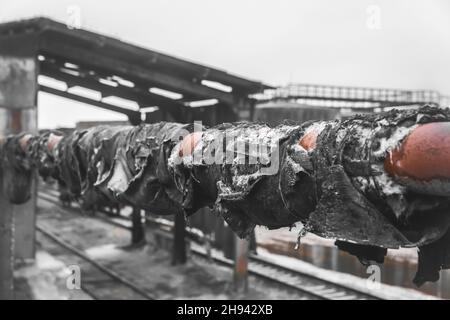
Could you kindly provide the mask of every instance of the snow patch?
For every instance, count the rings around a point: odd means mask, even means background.
[[[65,264],[62,261],[58,260],[45,251],[37,251],[36,254],[36,265],[39,269],[46,270],[57,270],[63,268],[65,268]]]
[[[103,245],[89,248],[85,250],[85,253],[91,258],[108,258],[120,255],[122,251],[121,250],[117,248],[115,244],[107,244]]]
[[[413,130],[419,125],[414,125],[409,127],[403,127],[401,126],[396,128],[393,133],[388,137],[384,137],[379,139],[380,145],[379,149],[373,152],[374,155],[378,157],[382,157],[392,150],[396,149],[409,134]]]

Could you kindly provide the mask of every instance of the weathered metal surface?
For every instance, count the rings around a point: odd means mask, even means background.
[[[141,210],[138,208],[133,208],[133,210],[131,216],[132,223],[131,238],[131,244],[134,245],[139,245],[144,244],[146,240],[145,237],[145,229],[144,224],[142,220]]]
[[[436,108],[424,107],[418,110],[398,111],[369,115],[359,115],[345,121],[308,122],[292,125],[284,124],[273,128],[263,124],[240,123],[219,125],[209,129],[171,123],[160,123],[135,127],[98,127],[74,133],[61,139],[51,151],[48,147],[48,134],[27,139],[25,153],[20,150],[20,138],[10,138],[19,145],[10,151],[32,162],[42,173],[42,163],[55,163],[46,166],[76,194],[81,194],[90,188],[112,199],[161,214],[171,214],[182,208],[186,214],[193,214],[200,208],[208,206],[221,215],[239,237],[247,237],[256,225],[264,225],[271,229],[292,225],[300,221],[304,224],[305,230],[326,238],[336,238],[338,247],[358,256],[362,261],[373,260],[382,262],[387,248],[420,247],[420,264],[416,283],[435,279],[439,269],[449,267],[450,246],[445,240],[448,235],[450,222],[450,195],[444,188],[432,193],[428,188],[411,188],[404,178],[385,170],[385,162],[406,139],[421,132],[420,128],[432,125],[446,128],[450,118],[450,111]],[[442,139],[434,142],[447,153],[448,144]],[[426,156],[429,150],[425,148],[414,156]],[[406,177],[414,182],[428,183],[414,177]],[[445,166],[438,166],[434,170],[448,170]],[[428,167],[435,166],[431,158]]]
[[[23,109],[35,107],[36,103],[37,82],[36,81],[37,74],[35,58],[10,57],[0,55],[0,108],[17,109]]]
[[[236,236],[234,240],[235,244],[234,271],[233,273],[235,290],[238,292],[246,292],[248,289],[248,273],[249,241],[246,239],[241,239]]]

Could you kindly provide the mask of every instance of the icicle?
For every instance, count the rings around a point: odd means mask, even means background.
[[[295,246],[294,249],[297,250],[300,248],[301,240],[301,238],[305,236],[307,232],[307,229],[304,225],[301,230],[299,232],[297,237],[297,241]]]

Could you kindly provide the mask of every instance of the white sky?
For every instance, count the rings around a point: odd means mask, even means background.
[[[293,1],[273,0],[188,0],[114,1],[62,0],[0,0],[0,22],[43,15],[65,22],[68,17],[67,8],[72,4],[81,8],[83,28],[114,36],[139,45],[226,70],[253,79],[260,80],[273,85],[283,85],[289,82],[401,88],[410,89],[434,89],[450,95],[450,1],[444,0],[348,0],[344,1],[328,0]],[[39,100],[39,127],[68,126],[79,120],[112,119],[123,119],[122,116],[40,93]],[[380,30],[367,27],[368,14],[366,9],[371,5],[377,5],[381,10]]]

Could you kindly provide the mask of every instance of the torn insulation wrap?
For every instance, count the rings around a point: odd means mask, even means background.
[[[0,151],[1,167],[3,179],[3,189],[10,202],[16,204],[21,204],[27,201],[31,198],[31,188],[30,188],[33,176],[31,160],[26,155],[22,147],[31,136],[23,133],[21,134],[8,136],[0,145]]]
[[[396,110],[379,114],[357,116],[345,121],[316,122],[299,125],[281,125],[273,129],[263,124],[238,123],[221,125],[207,130],[194,138],[190,136],[173,151],[171,165],[176,184],[183,193],[183,206],[189,214],[206,205],[213,207],[239,236],[246,237],[256,224],[274,228],[289,226],[301,220],[307,230],[322,237],[338,239],[339,247],[356,255],[363,261],[372,260],[382,261],[387,248],[412,247],[418,246],[423,251],[427,245],[438,242],[448,232],[450,221],[450,195],[445,187],[434,191],[426,186],[433,180],[420,180],[413,176],[398,175],[385,169],[385,162],[407,139],[421,133],[422,126],[431,125],[447,128],[450,117],[448,110],[426,107],[416,110],[400,111]],[[448,167],[434,163],[443,159],[429,155],[430,160],[426,167],[443,173],[438,177],[442,186],[449,182]],[[433,148],[442,148],[444,153],[449,151],[448,140],[440,139]],[[425,156],[432,151],[430,146],[417,153],[417,157]],[[445,267],[449,261],[445,260],[434,269]],[[188,145],[189,152],[179,152]],[[428,274],[418,278],[433,279]],[[257,153],[262,150],[271,150],[267,153]],[[429,260],[421,259],[422,266]],[[276,167],[275,171],[265,169]]]
[[[50,177],[57,179],[59,178],[58,170],[55,155],[54,153],[55,147],[63,138],[63,134],[58,131],[49,130],[44,132],[37,136],[26,135],[27,139],[26,140],[22,139],[20,142],[21,148],[25,153],[29,159],[34,159],[33,163],[41,177],[45,180]]]
[[[119,202],[152,211],[157,214],[172,214],[181,210],[181,205],[177,201],[181,196],[167,171],[168,156],[172,148],[181,138],[189,133],[192,126],[173,123],[162,122],[155,124],[143,125],[135,127],[128,126],[112,127],[96,127],[75,133],[63,139],[57,146],[56,152],[59,156],[58,165],[61,178],[72,192],[86,198],[88,204],[92,198],[104,199],[101,202]],[[98,193],[97,197],[92,193]]]
[[[286,151],[292,136],[300,136],[304,128],[299,125],[295,126],[283,125],[273,128],[263,124],[237,123],[235,124],[225,124],[211,128],[195,136],[189,134],[172,152],[170,164],[176,184],[183,194],[183,207],[189,215],[206,206],[213,206],[216,210],[239,236],[245,237],[252,231],[255,225],[264,225],[272,229],[291,225],[303,218],[314,208],[313,189],[309,188],[302,189],[302,196],[294,195],[296,186],[290,183],[295,180],[307,187],[312,185],[312,180],[306,173],[302,166],[288,157]],[[295,202],[298,210],[290,212],[290,201]]]
[[[130,130],[119,146],[115,156],[115,168],[107,181],[108,189],[116,193],[116,198],[123,201],[153,212],[153,213],[165,215],[181,211],[181,195],[168,171],[168,160],[171,151],[180,140],[192,131],[192,125],[186,125],[174,123],[163,122],[155,124],[138,126]]]

